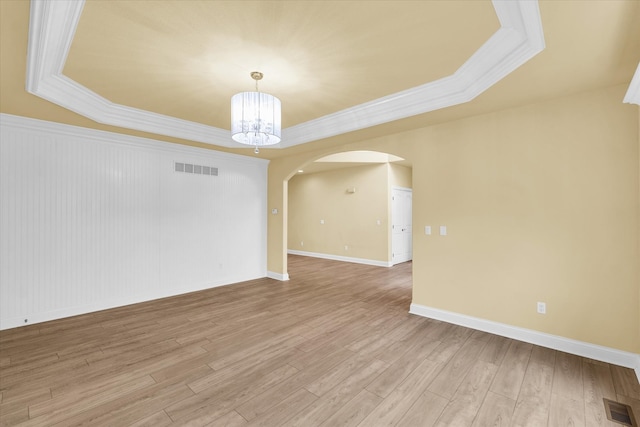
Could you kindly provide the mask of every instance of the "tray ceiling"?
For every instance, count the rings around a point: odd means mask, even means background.
[[[248,89],[244,74],[257,69],[268,76],[261,89],[281,98],[284,106],[283,148],[381,124],[469,101],[545,48],[537,1],[494,2],[168,2],[32,2],[27,89],[37,95],[101,123],[233,148],[228,132],[228,100],[233,93]]]

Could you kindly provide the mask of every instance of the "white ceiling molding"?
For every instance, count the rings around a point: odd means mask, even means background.
[[[542,24],[537,1],[523,0],[492,0],[501,26],[455,73],[450,76],[312,120],[283,130],[283,141],[273,148],[285,148],[366,128],[470,101],[543,50],[545,46]],[[84,5],[84,0],[31,0],[26,90],[31,93],[100,123],[227,147],[238,147],[227,130],[113,103],[65,76],[62,72]],[[635,89],[637,104],[640,82]]]
[[[84,0],[58,1],[32,0],[31,4],[26,89],[31,93],[100,123],[228,147],[233,147],[229,132],[225,130],[189,121],[113,103],[62,74],[64,66],[84,4]]]
[[[262,158],[218,151],[214,151],[197,147],[166,142],[152,139],[76,126],[26,117],[0,113],[0,123],[3,127],[28,130],[32,134],[44,137],[52,135],[60,135],[73,138],[77,137],[89,141],[106,142],[131,148],[151,148],[172,154],[196,156],[200,159],[203,155],[217,161],[234,162],[240,164],[261,164],[266,167],[270,161]]]
[[[626,93],[623,102],[627,103],[640,105],[640,63],[639,63],[631,82],[627,92]]]

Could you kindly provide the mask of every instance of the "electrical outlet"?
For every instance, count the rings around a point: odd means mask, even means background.
[[[546,314],[546,303],[542,302],[537,302],[537,312],[540,314]]]
[[[304,242],[302,240],[300,243],[300,246],[304,246]]]

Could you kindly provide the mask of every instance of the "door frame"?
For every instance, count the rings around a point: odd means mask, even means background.
[[[412,205],[413,207],[412,198],[413,192],[412,188],[403,187],[397,186],[391,186],[390,203],[390,235],[390,256],[391,254],[390,264],[393,265],[405,262],[411,261],[413,257],[413,241],[412,228],[413,212]],[[395,193],[398,191],[402,191],[407,192],[411,194],[411,210],[409,218],[411,222],[410,226],[411,228],[408,233],[409,241],[409,252],[410,254],[409,259],[405,259],[401,261],[396,262],[394,259],[395,248],[394,245],[394,227],[395,223],[394,210],[394,206],[393,208]]]

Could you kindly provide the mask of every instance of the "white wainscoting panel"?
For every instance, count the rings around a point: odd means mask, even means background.
[[[1,114],[0,123],[0,330],[266,276],[266,205],[267,161],[258,159]],[[218,176],[174,172],[175,161],[218,167]]]

